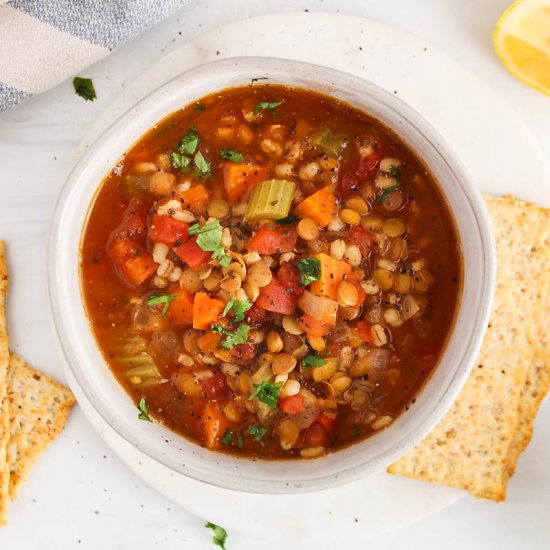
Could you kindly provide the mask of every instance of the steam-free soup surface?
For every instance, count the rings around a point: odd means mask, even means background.
[[[93,203],[83,236],[81,272],[84,301],[96,339],[113,373],[138,406],[136,421],[156,420],[208,449],[255,457],[316,457],[374,434],[390,425],[406,408],[414,415],[414,398],[438,362],[452,326],[461,286],[461,256],[451,215],[432,176],[405,143],[366,114],[332,98],[298,89],[258,83],[213,94],[170,115],[144,135],[106,176]]]

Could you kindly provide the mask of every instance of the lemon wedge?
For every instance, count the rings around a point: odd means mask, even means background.
[[[497,54],[510,72],[528,85],[550,96],[550,0],[516,0],[503,14],[497,24],[493,36],[494,46]]]

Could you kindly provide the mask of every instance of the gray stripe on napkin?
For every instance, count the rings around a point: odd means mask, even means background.
[[[97,45],[112,49],[139,32],[160,21],[179,8],[187,4],[189,0],[25,0],[13,0],[7,3],[12,7],[70,34]]]
[[[0,111],[4,111],[31,96],[32,94],[25,92],[9,86],[2,82],[0,82]]]

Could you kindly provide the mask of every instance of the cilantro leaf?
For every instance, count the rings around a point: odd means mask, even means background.
[[[179,145],[177,147],[177,151],[182,154],[193,155],[197,149],[200,139],[197,132],[191,128],[185,136],[181,138]]]
[[[247,432],[250,436],[258,442],[262,440],[262,439],[268,431],[268,428],[259,426],[257,425],[250,425]]]
[[[198,102],[194,105],[193,110],[195,112],[202,112],[206,110],[206,105]]]
[[[171,294],[165,293],[163,294],[158,294],[150,296],[148,300],[144,303],[150,307],[154,307],[160,305],[164,305],[161,313],[162,316],[165,316],[168,310],[170,305],[174,299],[178,297],[178,293]]]
[[[225,253],[225,249],[221,243],[222,235],[222,228],[218,219],[201,227],[198,223],[191,226],[188,230],[189,235],[197,235],[197,244],[201,249],[212,253],[212,258],[217,260],[222,266],[226,267],[231,263],[231,258]]]
[[[396,166],[391,164],[389,172],[391,176],[395,178],[399,183],[400,180],[400,171],[399,167]]]
[[[247,300],[243,301],[231,300],[227,303],[222,315],[225,317],[230,312],[233,316],[233,322],[239,322],[244,320],[245,314],[252,306],[252,303]]]
[[[399,189],[399,185],[392,185],[384,190],[376,199],[377,202],[383,203],[390,194],[397,189]]]
[[[220,439],[220,442],[224,445],[229,445],[232,443],[233,437],[233,430],[229,428],[227,428],[224,433]]]
[[[319,259],[313,258],[306,258],[298,261],[297,266],[300,273],[300,281],[303,286],[307,285],[311,283],[320,279],[321,271],[321,264]]]
[[[197,175],[201,178],[206,179],[211,177],[211,167],[202,154],[199,150],[195,155],[193,160],[195,166],[197,170]]]
[[[302,358],[301,363],[302,368],[308,368],[316,366],[321,366],[325,364],[326,360],[323,358],[312,354],[308,354]]]
[[[173,168],[181,171],[185,172],[189,171],[191,160],[190,158],[180,153],[174,152],[170,154],[170,162]]]
[[[251,400],[256,397],[262,402],[273,408],[277,408],[277,403],[282,386],[284,382],[269,383],[264,380],[259,384],[253,384],[256,389],[248,399]]]
[[[97,98],[95,90],[92,79],[88,78],[76,77],[73,80],[73,85],[75,93],[87,101],[92,101]]]
[[[137,407],[139,412],[138,417],[138,419],[150,422],[152,422],[149,416],[146,402],[145,397],[142,396],[139,401]]]
[[[210,522],[207,522],[205,525],[206,528],[211,528],[214,534],[213,539],[214,544],[225,550],[225,544],[227,537],[227,533],[225,529]]]
[[[231,332],[224,329],[225,338],[220,341],[220,347],[227,350],[233,349],[237,344],[243,344],[247,342],[250,327],[247,323],[243,323],[236,328],[235,331]]]
[[[224,334],[225,328],[223,324],[219,323],[214,323],[216,324],[211,325],[211,331],[214,332],[221,334]]]
[[[219,153],[220,158],[223,160],[228,160],[232,162],[239,163],[243,162],[245,156],[232,149],[228,148],[222,148]]]
[[[277,224],[286,225],[292,224],[298,221],[299,218],[294,215],[290,214],[285,217],[277,220],[275,220]]]
[[[272,115],[276,114],[275,108],[279,106],[284,102],[280,101],[275,101],[273,102],[258,102],[255,107],[253,112],[255,116],[256,115],[260,114],[261,111],[265,110],[269,111]]]

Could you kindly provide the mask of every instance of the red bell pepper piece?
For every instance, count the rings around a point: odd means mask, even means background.
[[[206,252],[199,247],[196,242],[196,236],[193,236],[180,246],[174,248],[174,252],[186,263],[193,269],[197,269],[211,260],[211,252]]]

